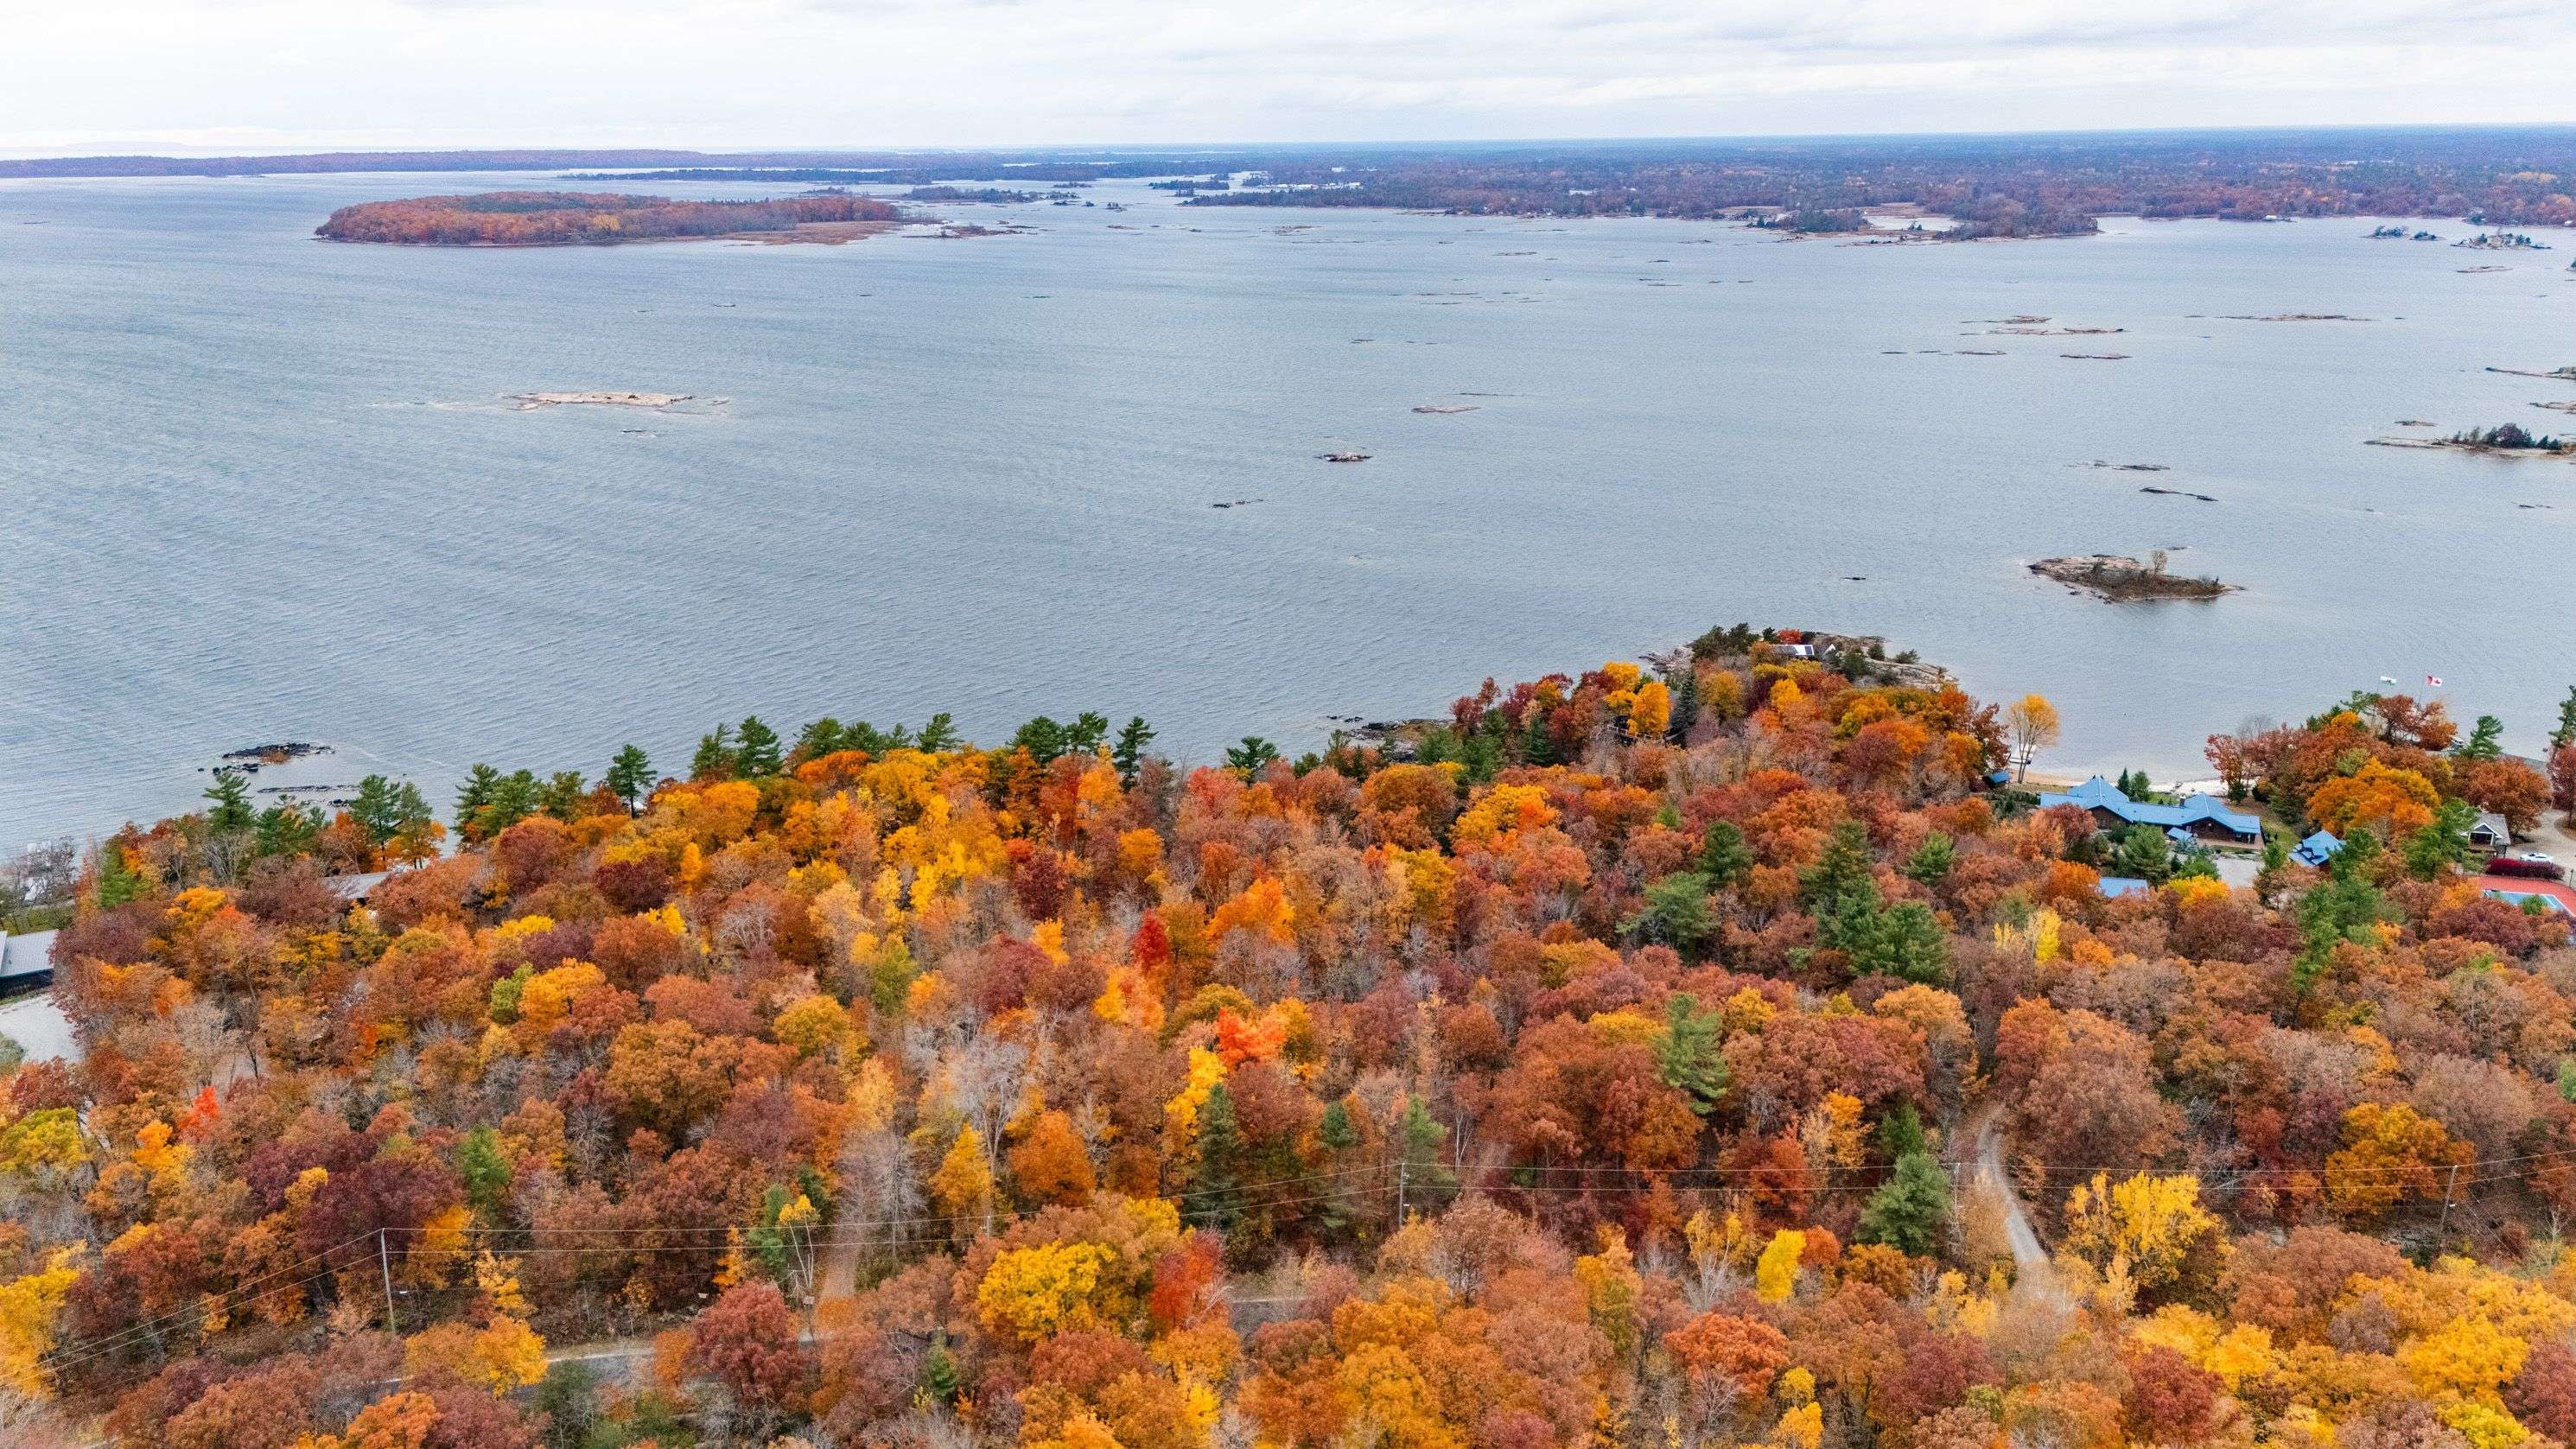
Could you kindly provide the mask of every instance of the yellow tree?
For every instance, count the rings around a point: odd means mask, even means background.
[[[1756,1264],[1755,1281],[1757,1296],[1765,1303],[1785,1302],[1793,1290],[1806,1244],[1806,1234],[1797,1230],[1783,1230],[1775,1234],[1762,1252]]]
[[[1034,1344],[1062,1332],[1089,1328],[1095,1321],[1094,1299],[1101,1287],[1104,1271],[1115,1264],[1115,1253],[1098,1243],[1045,1243],[1000,1254],[975,1291],[978,1314],[986,1328]]]
[[[2453,1141],[2440,1122],[2422,1117],[2406,1104],[2383,1105],[2366,1102],[2347,1111],[2343,1123],[2344,1148],[2328,1156],[2325,1174],[2326,1197],[2333,1207],[2350,1219],[2365,1220],[2387,1210],[2409,1194],[2425,1199],[2441,1196],[2459,1168],[2471,1159],[2467,1145]]]
[[[2028,767],[2039,750],[2056,744],[2060,738],[2060,722],[2057,709],[2043,694],[2031,693],[2006,708],[2005,720],[2012,739],[2018,779],[2025,778]]]
[[[971,1230],[990,1215],[994,1183],[981,1135],[970,1125],[963,1127],[928,1182],[930,1192],[943,1213],[952,1219],[952,1229]]]
[[[2125,1282],[2143,1302],[2153,1304],[2213,1286],[2226,1260],[2228,1244],[2222,1223],[2199,1203],[2200,1182],[2192,1175],[2133,1174],[2115,1185],[2099,1172],[2089,1182],[2074,1189],[2067,1201],[2065,1251],[2109,1282]]]
[[[60,1314],[67,1294],[79,1275],[72,1263],[72,1250],[57,1251],[44,1269],[0,1286],[0,1386],[32,1399],[47,1393],[48,1383],[39,1361],[55,1347]]]
[[[1660,680],[1651,680],[1639,687],[1628,713],[1628,727],[1633,736],[1642,740],[1658,739],[1668,731],[1671,718],[1671,698],[1669,688]]]

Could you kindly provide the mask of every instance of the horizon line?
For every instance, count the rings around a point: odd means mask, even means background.
[[[1985,130],[1748,132],[1717,134],[1467,136],[1411,140],[1227,140],[1020,142],[979,145],[875,145],[863,143],[739,144],[716,149],[681,145],[552,143],[368,146],[309,144],[301,149],[90,150],[33,155],[0,143],[0,161],[16,163],[129,160],[207,161],[283,159],[345,155],[371,157],[500,155],[518,152],[647,153],[720,159],[769,154],[938,155],[1089,152],[1176,153],[1224,150],[1251,151],[1342,150],[1375,151],[1563,145],[1619,146],[2095,138],[2154,138],[2576,132],[2576,121],[2522,122],[2347,122],[2226,126],[2107,127]]]

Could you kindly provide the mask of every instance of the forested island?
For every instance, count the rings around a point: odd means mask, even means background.
[[[902,215],[891,202],[838,191],[756,201],[676,201],[668,198],[614,193],[495,192],[365,203],[336,210],[315,232],[327,240],[441,246],[534,246],[597,245],[668,239],[793,234],[801,228],[831,228],[818,239],[837,240],[894,224]]]
[[[371,775],[341,810],[255,805],[230,777],[193,814],[117,831],[61,875],[53,996],[78,1030],[78,1062],[0,1060],[0,1408],[16,1442],[187,1449],[500,1449],[697,1444],[1062,1449],[1554,1449],[2337,1445],[2341,1449],[2551,1449],[2576,1437],[2576,1267],[2554,1231],[2576,1200],[2576,949],[2538,882],[2505,899],[2477,877],[2467,827],[2485,810],[2525,833],[2576,797],[2576,694],[2545,773],[2499,753],[2501,724],[2393,693],[2323,701],[2305,722],[2209,739],[2210,766],[2264,838],[2225,878],[2206,848],[2008,783],[2059,731],[2049,700],[1987,703],[1871,647],[1737,626],[1660,657],[1472,689],[1399,760],[1344,738],[1295,760],[1257,737],[1194,769],[1158,756],[1146,721],[1041,717],[981,748],[940,717],[917,729],[821,718],[788,739],[756,717],[710,732],[677,771],[627,746],[604,772],[476,766],[445,813],[409,784]],[[2086,799],[2155,800],[2129,775]]]

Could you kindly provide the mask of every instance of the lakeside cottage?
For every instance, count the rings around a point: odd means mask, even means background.
[[[2257,846],[2262,838],[2260,818],[2232,808],[2224,798],[2205,794],[2186,795],[2178,806],[2133,800],[2112,783],[2097,775],[2064,792],[2044,792],[2038,797],[2041,809],[2067,804],[2089,811],[2098,828],[2108,830],[2143,824],[2160,827],[2178,844],[2209,842]]]

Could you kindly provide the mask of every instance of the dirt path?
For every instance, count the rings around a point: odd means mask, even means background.
[[[1979,1181],[1989,1185],[2004,1204],[2006,1238],[2016,1266],[2015,1283],[2016,1293],[2026,1288],[2063,1303],[2071,1302],[2056,1278],[2050,1257],[2032,1227],[2027,1213],[2004,1167],[2002,1134],[1997,1119],[1990,1115],[1981,1123],[1976,1135],[1975,1175]]]

